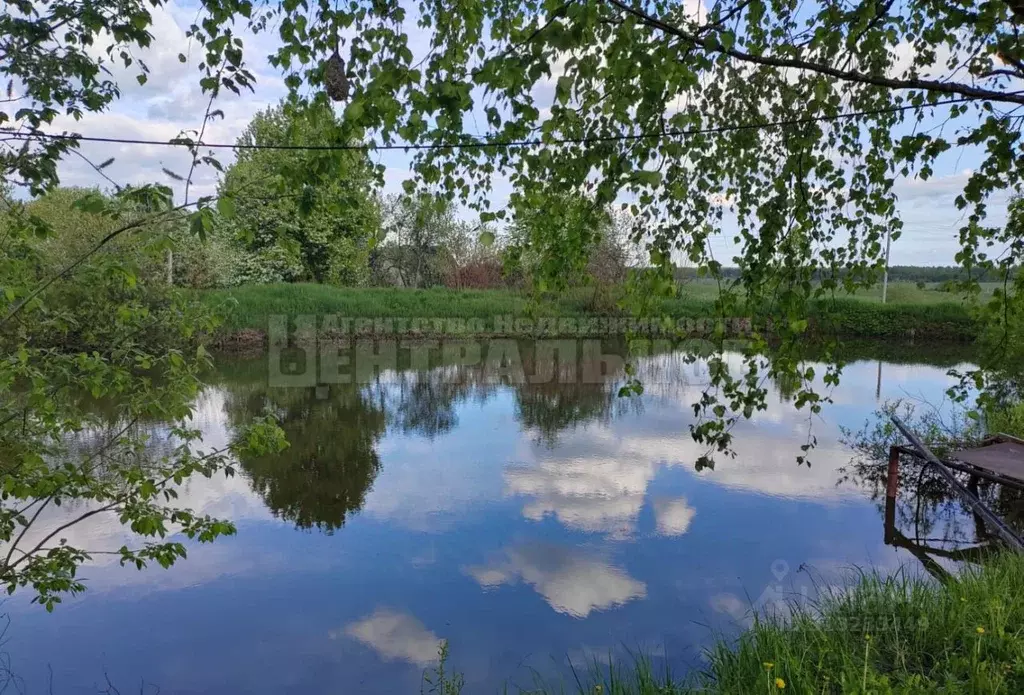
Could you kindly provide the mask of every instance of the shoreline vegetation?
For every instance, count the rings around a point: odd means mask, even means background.
[[[344,288],[325,285],[296,283],[247,286],[196,292],[201,302],[224,317],[224,323],[214,341],[219,347],[249,349],[266,344],[270,317],[285,317],[292,325],[298,316],[337,317],[342,322],[337,329],[340,334],[383,335],[394,337],[596,337],[632,333],[668,337],[710,335],[718,322],[712,289],[705,284],[687,285],[692,291],[671,299],[658,299],[639,320],[612,301],[595,302],[593,289],[540,297],[510,290],[474,290],[390,288]],[[955,295],[933,291],[918,291],[907,297],[907,289],[897,285],[891,287],[893,300],[883,305],[875,295],[838,298],[822,305],[807,318],[810,337],[835,335],[842,338],[923,339],[947,342],[972,342],[980,331],[969,304],[956,301]],[[741,336],[751,328],[750,316],[736,316],[722,322],[728,336]]]
[[[786,611],[752,617],[752,625],[733,641],[721,638],[706,652],[706,660],[699,673],[682,680],[660,670],[641,654],[625,665],[592,664],[591,669],[576,673],[570,683],[542,684],[518,692],[540,695],[563,693],[614,695],[715,695],[855,693],[903,694],[918,693],[1024,693],[1024,594],[1016,590],[1024,581],[1024,555],[1006,553],[993,556],[982,565],[966,565],[957,579],[944,584],[901,570],[890,576],[860,572],[849,587],[824,591],[824,596],[812,601],[790,602]],[[444,663],[425,674],[426,691],[454,695],[462,690],[461,677]],[[448,657],[448,645],[442,643],[441,656]],[[447,688],[439,687],[438,672]]]

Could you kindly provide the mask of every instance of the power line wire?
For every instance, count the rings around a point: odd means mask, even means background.
[[[552,140],[535,139],[506,141],[474,140],[456,143],[435,143],[324,145],[245,144],[212,143],[198,142],[185,139],[173,139],[168,141],[61,134],[41,131],[21,132],[10,129],[0,129],[5,136],[23,140],[41,139],[154,146],[191,147],[215,149],[250,150],[352,151],[445,150],[498,148],[506,149],[573,144],[592,144],[623,141],[633,141],[763,129],[810,124],[944,106],[977,100],[971,97],[959,97],[925,104],[912,104],[819,116],[754,123],[725,125],[702,128],[665,130],[643,133],[556,139]]]

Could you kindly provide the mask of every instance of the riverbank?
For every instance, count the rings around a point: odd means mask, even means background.
[[[310,284],[275,284],[199,292],[200,301],[218,311],[225,320],[219,339],[224,343],[265,341],[271,317],[334,316],[347,319],[392,320],[383,327],[366,321],[359,333],[386,333],[397,337],[421,335],[471,337],[569,337],[623,335],[629,330],[675,336],[673,326],[690,335],[713,332],[717,318],[713,294],[703,289],[671,299],[658,300],[650,309],[651,319],[637,323],[613,302],[603,302],[599,311],[592,291],[539,298],[507,290],[475,290],[376,288],[347,288]],[[821,302],[808,318],[810,335],[858,338],[913,339],[970,342],[978,332],[967,305],[950,301],[891,303],[884,304],[866,299],[849,297]],[[724,323],[727,332],[736,336],[749,328],[750,316],[737,316]]]
[[[1024,556],[1007,554],[993,558],[984,565],[965,567],[958,580],[945,585],[899,572],[893,576],[863,575],[849,590],[836,590],[813,605],[796,605],[794,615],[787,620],[763,616],[735,641],[719,641],[708,653],[704,671],[685,682],[672,680],[642,659],[626,669],[596,667],[566,689],[570,692],[633,695],[710,693],[720,695],[851,693],[1024,693],[1024,641],[1020,627],[1024,621]],[[535,693],[558,693],[567,691],[562,685],[540,687]]]

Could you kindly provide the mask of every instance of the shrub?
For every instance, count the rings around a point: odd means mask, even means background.
[[[460,267],[455,265],[446,268],[444,275],[444,286],[453,289],[496,289],[504,286],[504,281],[501,262],[496,258],[484,258],[473,260]]]

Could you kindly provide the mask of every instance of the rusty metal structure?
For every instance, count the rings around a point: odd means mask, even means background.
[[[909,442],[909,446],[897,445],[890,447],[886,480],[885,521],[885,544],[905,548],[915,555],[933,575],[944,581],[950,576],[936,561],[935,556],[957,561],[976,561],[992,549],[993,543],[959,550],[950,550],[932,547],[910,540],[896,529],[895,518],[899,485],[901,456],[912,457],[938,474],[973,514],[979,526],[988,530],[1010,549],[1024,553],[1024,539],[978,496],[978,481],[984,480],[1024,491],[1024,440],[1000,433],[987,438],[977,446],[953,450],[944,460],[936,456],[926,444],[896,416],[892,414],[891,421]],[[953,472],[966,473],[970,481],[965,486]]]

